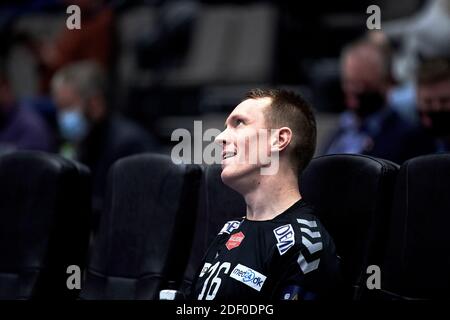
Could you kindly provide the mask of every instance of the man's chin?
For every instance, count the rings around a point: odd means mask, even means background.
[[[229,187],[233,189],[235,189],[236,186],[241,178],[245,178],[243,172],[240,171],[242,170],[236,170],[236,168],[232,168],[229,166],[227,166],[222,169],[221,176],[222,182]]]
[[[222,169],[221,176],[222,181],[226,184],[233,181],[234,180],[236,180],[237,176],[236,172],[232,172],[226,167]]]
[[[237,191],[241,189],[242,185],[246,185],[250,181],[254,179],[250,178],[254,175],[256,167],[241,168],[237,169],[230,166],[226,166],[222,169],[221,176],[222,182],[229,187]]]

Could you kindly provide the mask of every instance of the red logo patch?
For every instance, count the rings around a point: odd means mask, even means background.
[[[235,248],[239,246],[243,240],[245,236],[242,232],[238,232],[240,233],[233,234],[229,239],[226,244],[227,249],[230,250]]]

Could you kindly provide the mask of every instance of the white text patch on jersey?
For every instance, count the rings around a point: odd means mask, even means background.
[[[241,222],[239,221],[229,221],[225,223],[225,224],[219,233],[219,235],[225,233],[229,234],[233,231],[238,228]]]
[[[230,275],[230,277],[238,281],[243,283],[248,286],[258,291],[260,291],[267,277],[258,272],[250,268],[240,264],[238,264],[233,270]]]
[[[277,241],[277,247],[280,254],[281,255],[282,255],[287,252],[289,248],[290,248],[294,245],[295,241],[295,235],[294,230],[291,224],[287,224],[279,227],[273,230],[274,233]]]

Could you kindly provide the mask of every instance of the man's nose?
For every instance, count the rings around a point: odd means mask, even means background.
[[[219,144],[223,146],[226,145],[227,141],[227,129],[226,129],[220,133],[215,139],[214,142]]]

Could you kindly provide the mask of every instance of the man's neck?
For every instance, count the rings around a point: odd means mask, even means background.
[[[263,176],[259,183],[257,188],[255,188],[250,192],[244,195],[247,206],[247,211],[246,215],[247,219],[259,221],[272,219],[285,211],[300,199],[301,197],[298,186],[298,181],[295,175],[291,174],[279,174],[271,176]]]

